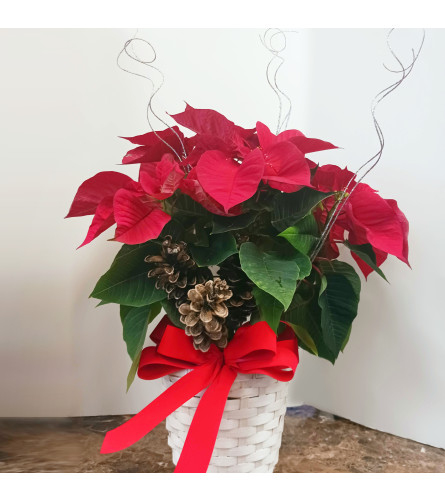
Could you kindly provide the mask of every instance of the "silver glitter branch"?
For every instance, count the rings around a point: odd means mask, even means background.
[[[350,196],[354,191],[358,185],[378,163],[382,156],[385,144],[384,136],[381,128],[376,116],[376,110],[380,102],[401,85],[411,72],[419,56],[423,46],[425,38],[425,30],[423,30],[422,39],[417,51],[411,48],[412,56],[412,62],[406,67],[397,56],[392,47],[390,41],[391,34],[393,33],[394,29],[388,31],[386,43],[391,54],[400,67],[398,70],[393,70],[384,65],[385,68],[392,73],[401,74],[398,80],[378,93],[372,101],[371,112],[373,122],[379,142],[379,148],[376,154],[366,161],[355,173],[343,190],[338,202],[327,219],[326,224],[319,241],[310,256],[312,261],[314,260],[323,246],[332,228],[345,205],[348,201]],[[348,194],[348,188],[354,180],[356,183]],[[366,168],[368,167],[362,175],[357,178],[359,172]]]
[[[269,85],[277,97],[279,105],[278,121],[277,125],[276,134],[280,133],[283,129],[287,129],[292,110],[292,102],[288,95],[283,92],[278,85],[277,80],[278,73],[285,61],[284,57],[280,54],[287,48],[287,42],[286,33],[298,33],[295,31],[287,31],[276,28],[268,28],[260,38],[262,45],[273,55],[267,66],[266,71],[266,78]],[[283,99],[287,102],[287,112],[283,111],[284,104]],[[276,62],[275,66],[275,70],[273,67]]]
[[[150,129],[158,138],[162,142],[173,152],[180,162],[186,157],[186,152],[184,144],[178,133],[156,114],[153,108],[153,99],[162,87],[164,83],[164,76],[161,70],[153,65],[157,56],[155,49],[148,41],[141,38],[133,37],[125,42],[123,49],[120,52],[117,57],[117,64],[120,69],[128,73],[145,79],[150,82],[152,89],[146,109],[146,117]],[[178,153],[173,146],[163,139],[154,129],[150,120],[150,113],[174,133],[178,139],[182,148],[182,152]],[[130,59],[141,64],[150,70],[154,71],[160,78],[160,83],[155,85],[154,79],[145,74],[132,71],[122,66],[120,60],[124,54]],[[134,42],[141,42],[150,48],[153,54],[151,58],[145,60],[136,55],[134,46]]]

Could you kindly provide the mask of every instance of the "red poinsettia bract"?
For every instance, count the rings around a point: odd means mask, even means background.
[[[67,217],[76,217],[86,215],[94,215],[93,219],[84,242],[80,246],[84,246],[116,223],[115,241],[131,244],[142,243],[158,236],[166,223],[170,220],[170,216],[164,213],[159,207],[159,202],[145,193],[140,184],[124,174],[112,172],[101,172],[86,181],[79,187]]]
[[[122,161],[123,164],[136,164],[160,161],[165,153],[171,154],[175,151],[180,152],[184,141],[184,136],[177,126],[161,131],[155,132],[151,132],[141,135],[133,137],[122,137],[132,143],[140,146],[127,152]]]
[[[285,131],[276,136],[262,123],[258,122],[255,129],[245,129],[238,126],[216,111],[203,109],[195,109],[188,105],[184,112],[171,116],[177,123],[193,131],[197,135],[185,140],[187,156],[182,163],[196,169],[196,175],[193,175],[193,183],[186,183],[187,192],[193,199],[203,198],[201,190],[208,196],[207,206],[215,202],[223,207],[226,215],[231,215],[229,210],[247,200],[256,192],[261,182],[281,191],[292,192],[310,184],[312,162],[304,157],[306,153],[335,148],[332,144],[316,139],[307,138],[300,132],[296,130]],[[194,186],[197,192],[192,191]]]
[[[245,201],[254,195],[262,178],[264,169],[264,161],[261,153],[257,148],[247,154],[243,161],[239,163],[222,152],[215,150],[205,152],[201,157],[196,167],[197,177],[203,189],[207,193],[215,200],[222,205],[226,213],[231,208]]]
[[[311,175],[309,165],[303,153],[290,140],[291,138],[301,134],[301,132],[294,130],[286,131],[276,136],[270,131],[268,127],[258,121],[256,125],[259,143],[264,157],[265,165],[264,173],[262,178],[264,182],[269,184],[272,188],[287,192],[293,192],[297,190],[302,186],[309,186]]]
[[[158,200],[162,200],[172,196],[179,187],[184,176],[184,172],[179,166],[171,154],[164,154],[160,162],[142,163],[140,169],[139,176],[139,180],[144,191]]]
[[[363,183],[356,185],[353,173],[334,165],[326,165],[319,168],[313,178],[313,186],[320,191],[341,191],[349,184],[347,192],[355,188],[340,214],[330,234],[330,248],[327,249],[329,258],[334,258],[339,255],[336,241],[344,241],[345,231],[348,231],[348,240],[353,245],[371,244],[376,256],[376,263],[379,267],[386,259],[388,254],[394,255],[408,265],[408,237],[409,225],[406,218],[399,208],[395,200],[382,198],[377,192],[368,185]],[[332,209],[335,202],[332,198],[325,201],[325,211],[318,210],[316,214],[321,221],[325,223],[328,211]],[[353,256],[366,278],[373,271],[356,253],[352,252]]]
[[[158,205],[154,200],[147,196],[140,196],[139,193],[124,189],[120,189],[115,195],[113,205],[115,217],[117,225],[115,236],[115,240],[127,244],[136,244],[145,242],[158,237],[165,225],[170,221],[171,217],[160,209]]]
[[[102,172],[87,180],[80,186],[67,217],[93,215],[93,219],[82,246],[90,242],[107,229],[116,224],[115,240],[130,244],[142,243],[158,236],[171,217],[163,210],[162,201],[172,196],[179,190],[193,199],[214,215],[234,216],[243,213],[242,204],[266,185],[273,189],[286,192],[293,192],[311,184],[311,169],[316,165],[304,155],[312,152],[335,148],[332,144],[316,139],[308,138],[296,130],[287,130],[275,136],[261,121],[252,129],[241,128],[216,111],[207,109],[196,109],[188,105],[183,112],[170,116],[180,125],[196,134],[186,138],[178,126],[125,139],[138,146],[124,155],[123,164],[140,164],[138,183],[124,174],[116,172]]]

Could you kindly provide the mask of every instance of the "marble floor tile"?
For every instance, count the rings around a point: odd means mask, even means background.
[[[171,453],[167,443],[167,433],[163,422],[142,440],[127,450],[111,455],[99,455],[103,434],[126,420],[129,416],[102,416],[59,419],[0,419],[0,472],[78,472],[147,473],[172,472]],[[436,448],[367,428],[343,419],[319,411],[311,407],[303,406],[289,409],[286,416],[280,459],[275,471],[279,473],[325,472],[445,472],[445,450]]]

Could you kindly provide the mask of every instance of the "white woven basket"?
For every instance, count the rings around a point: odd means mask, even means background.
[[[278,460],[283,428],[288,386],[288,382],[280,382],[270,377],[263,375],[252,375],[238,374],[229,393],[208,472],[225,472],[229,473],[238,472],[272,472]],[[176,466],[180,455],[192,420],[203,392],[191,399],[167,417],[166,426],[169,435],[168,444],[172,448],[173,462]],[[185,374],[184,370],[167,376],[163,378],[164,387],[169,387]]]

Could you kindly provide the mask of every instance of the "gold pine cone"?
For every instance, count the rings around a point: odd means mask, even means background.
[[[228,315],[227,301],[232,297],[232,292],[226,282],[217,277],[213,280],[209,280],[204,284],[198,284],[194,288],[189,290],[187,295],[188,301],[182,304],[179,308],[181,322],[185,324],[185,330],[186,334],[192,336],[195,348],[206,353],[210,347],[211,343],[215,343],[218,347],[223,348],[227,345],[228,335],[228,330],[224,320]]]

